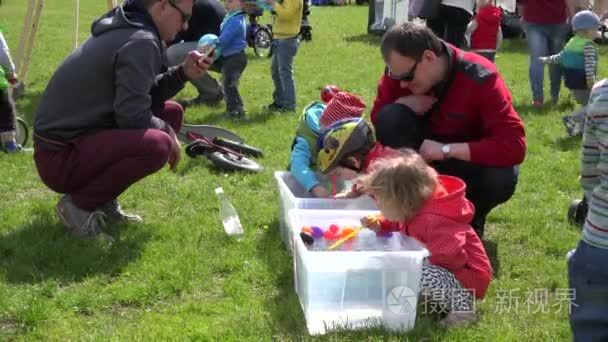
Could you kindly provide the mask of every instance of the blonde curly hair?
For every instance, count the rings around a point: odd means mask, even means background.
[[[394,221],[401,221],[411,219],[434,193],[438,183],[438,175],[424,160],[418,153],[409,149],[403,149],[399,155],[375,161],[370,167],[370,171],[358,178],[356,182],[361,187],[362,191],[371,195],[377,200],[379,208],[387,219]]]

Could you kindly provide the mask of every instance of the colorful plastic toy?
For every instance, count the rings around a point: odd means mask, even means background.
[[[313,232],[313,229],[311,227],[307,226],[303,226],[301,229],[301,232],[304,233],[308,234],[312,236]]]
[[[304,232],[302,232],[301,231],[300,236],[303,242],[306,246],[312,246],[314,243],[314,238],[310,235]]]
[[[380,237],[391,237],[393,234],[393,232],[388,230],[380,230],[376,232],[376,235]]]
[[[325,85],[321,91],[321,98],[324,103],[327,103],[332,99],[334,95],[341,91],[342,90],[338,87],[334,85]]]
[[[315,226],[311,227],[312,230],[312,234],[311,234],[315,239],[322,238],[324,234],[323,229],[319,227]]]
[[[348,227],[350,228],[347,228],[343,229],[343,237],[331,245],[330,244],[329,250],[333,250],[339,247],[347,241],[350,240],[354,239],[356,236],[360,231],[360,229],[355,229]]]
[[[328,240],[336,240],[340,238],[340,229],[338,225],[334,224],[333,224],[329,226],[329,229],[324,232],[324,238]]]

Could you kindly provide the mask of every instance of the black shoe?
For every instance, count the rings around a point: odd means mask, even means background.
[[[244,110],[237,110],[235,111],[228,111],[225,113],[225,117],[228,119],[237,120],[247,121],[248,119],[246,115],[246,111]]]
[[[185,110],[192,104],[192,99],[179,99],[175,101]]]
[[[223,92],[219,92],[216,98],[208,99],[201,99],[199,95],[196,99],[197,104],[200,104],[212,107],[215,107],[221,104],[221,103],[224,98]]]
[[[588,204],[586,198],[580,200],[578,199],[571,202],[568,212],[568,221],[572,224],[581,227],[583,226],[587,215],[588,209]]]
[[[284,111],[284,109],[283,107],[279,105],[274,102],[269,105],[264,107],[264,108],[266,111],[275,112],[280,112]]]
[[[263,108],[267,111],[272,112],[287,113],[291,112],[295,112],[295,109],[278,105],[277,104],[273,102],[273,103]]]
[[[178,103],[185,109],[190,106],[202,105],[213,106],[218,106],[224,98],[224,94],[220,93],[219,94],[216,98],[210,99],[203,99],[199,96],[195,98],[191,99],[185,99],[177,100]]]

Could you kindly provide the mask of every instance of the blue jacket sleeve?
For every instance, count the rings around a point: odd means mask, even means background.
[[[308,142],[304,138],[296,137],[296,142],[291,154],[291,166],[290,171],[295,178],[305,189],[309,191],[319,183],[314,170],[312,170],[310,166],[312,157]]]

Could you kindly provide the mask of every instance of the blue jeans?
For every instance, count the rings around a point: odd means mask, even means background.
[[[538,61],[538,57],[548,56],[559,53],[564,47],[569,28],[567,24],[543,25],[525,22],[524,27],[530,55],[530,61],[529,76],[534,101],[544,101],[544,65]],[[550,65],[551,95],[554,100],[558,100],[561,83],[561,66],[556,65]]]
[[[297,53],[299,43],[296,37],[293,38],[273,40],[273,52],[271,70],[275,89],[273,93],[273,99],[275,104],[286,109],[295,110],[296,102],[296,98],[295,81],[293,75],[293,60]]]
[[[608,249],[597,248],[581,241],[569,261],[568,269],[569,273],[569,287],[574,290],[575,296],[571,310],[570,323],[575,341],[608,341],[608,269],[605,264],[608,259]]]

